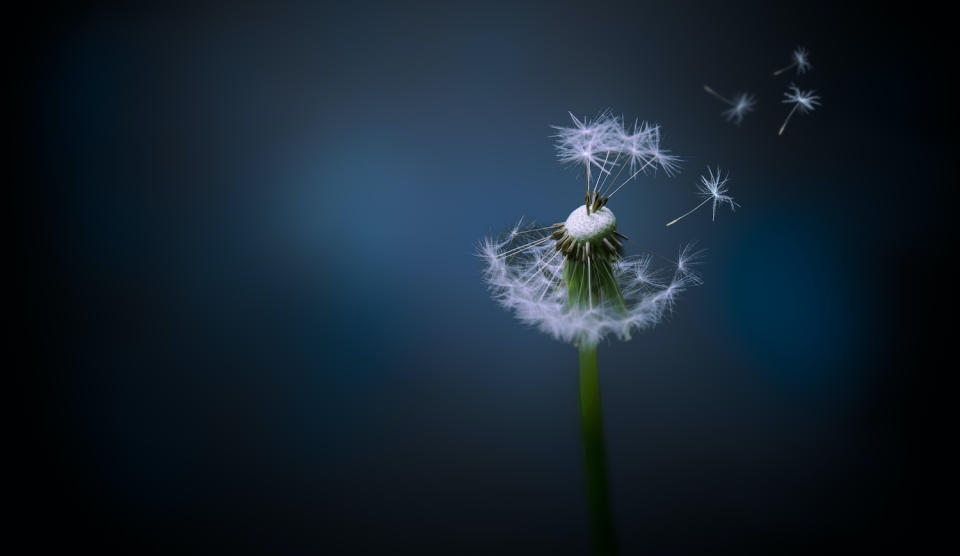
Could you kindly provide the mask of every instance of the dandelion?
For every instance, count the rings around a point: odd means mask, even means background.
[[[788,114],[777,135],[782,135],[790,119],[794,113],[798,111],[802,114],[807,113],[814,110],[816,106],[820,105],[819,96],[814,94],[816,90],[805,91],[801,91],[796,85],[792,84],[788,87],[788,91],[784,93],[785,99],[780,102],[794,105]]]
[[[734,96],[734,103],[730,109],[724,111],[723,114],[727,120],[732,122],[737,125],[741,124],[745,114],[754,110],[756,102],[755,96],[744,93]]]
[[[715,221],[716,211],[718,205],[729,204],[731,211],[735,211],[735,208],[740,205],[734,201],[732,197],[726,194],[728,190],[726,186],[729,177],[723,177],[720,169],[718,165],[716,175],[711,168],[707,166],[709,177],[701,175],[700,182],[697,187],[699,195],[704,198],[702,202],[686,213],[666,224],[666,226],[670,226],[694,212],[710,201],[713,200],[712,213],[712,220]]]
[[[793,62],[789,65],[773,72],[773,76],[777,76],[786,71],[795,67],[797,75],[802,74],[813,68],[809,60],[809,53],[804,47],[797,47],[792,53],[792,58]]]
[[[733,101],[721,95],[709,86],[704,85],[704,90],[709,94],[729,105],[729,109],[723,111],[722,114],[726,120],[732,122],[736,125],[740,125],[743,119],[746,114],[753,111],[756,104],[756,98],[753,94],[742,93],[735,95]]]
[[[638,122],[628,129],[621,118],[605,112],[592,119],[572,116],[573,127],[557,127],[557,154],[560,161],[582,165],[587,179],[584,203],[574,209],[565,220],[544,226],[518,225],[503,235],[483,239],[478,250],[484,264],[483,277],[495,300],[514,313],[518,319],[578,348],[580,367],[580,401],[590,516],[597,553],[611,553],[615,545],[607,486],[597,362],[598,343],[611,334],[628,341],[632,333],[655,326],[671,310],[681,292],[701,282],[691,267],[700,253],[687,246],[674,261],[656,253],[626,256],[624,243],[632,241],[618,231],[618,221],[606,203],[622,188],[643,173],[662,170],[669,175],[677,171],[680,160],[661,147],[660,127]],[[655,270],[651,254],[669,262],[671,266]]]

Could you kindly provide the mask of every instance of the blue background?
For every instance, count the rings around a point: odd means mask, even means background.
[[[917,402],[910,362],[923,333],[911,326],[919,299],[931,300],[936,278],[918,279],[938,249],[934,204],[946,187],[948,121],[933,85],[937,34],[903,15],[790,4],[412,4],[363,2],[334,5],[77,6],[27,20],[16,71],[17,244],[22,247],[24,331],[34,385],[24,392],[30,447],[24,463],[42,476],[30,482],[38,516],[77,545],[107,552],[197,552],[489,554],[584,554],[589,544],[581,469],[575,350],[517,322],[491,300],[481,281],[476,242],[525,216],[547,224],[563,219],[583,199],[579,173],[556,163],[550,126],[606,108],[663,125],[665,145],[686,160],[680,176],[644,178],[610,201],[624,233],[659,252],[672,252],[692,238],[708,249],[701,271],[706,284],[687,293],[664,324],[631,340],[601,345],[600,364],[614,501],[623,553],[782,553],[846,547],[875,548],[902,537],[910,520],[907,424]],[[788,108],[779,102],[793,75],[771,77],[798,44],[810,49],[815,70],[794,80],[822,95],[823,106],[775,134]],[[669,229],[662,225],[693,206],[696,179],[709,163],[728,169],[738,212],[702,210]],[[701,91],[705,83],[724,93],[754,92],[760,103],[739,128],[722,121],[723,105]]]

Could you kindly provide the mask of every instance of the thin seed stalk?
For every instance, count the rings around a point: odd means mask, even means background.
[[[616,554],[616,542],[607,474],[607,468],[604,441],[598,370],[597,345],[582,344],[579,348],[579,365],[580,407],[587,495],[594,554],[606,556]]]
[[[608,482],[597,359],[597,345],[584,339],[579,342],[579,378],[581,426],[584,454],[584,468],[591,534],[594,554],[606,556],[616,554],[616,542]],[[609,254],[599,255],[597,251],[603,243],[601,239],[594,247],[595,256],[590,261],[569,259],[564,264],[563,276],[568,288],[568,303],[571,307],[589,310],[598,304],[609,303],[613,308],[623,310],[624,302],[611,267],[612,247]]]
[[[565,261],[562,273],[567,286],[568,306],[583,309],[589,309],[603,302],[610,302],[616,310],[625,311],[625,303],[614,276],[610,261],[599,257],[593,259],[593,265],[587,265],[585,261],[569,259]]]
[[[780,129],[779,130],[778,135],[782,135],[790,119],[799,106],[797,102],[793,107],[788,114]]]

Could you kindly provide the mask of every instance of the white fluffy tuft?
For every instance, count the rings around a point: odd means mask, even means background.
[[[815,90],[803,91],[799,89],[796,85],[790,84],[787,92],[784,93],[785,99],[780,102],[787,104],[795,104],[797,109],[801,113],[806,113],[815,109],[815,106],[820,105],[819,96],[815,94]]]
[[[614,169],[626,166],[629,170],[629,180],[648,170],[653,171],[661,168],[669,177],[679,170],[679,159],[661,146],[660,127],[637,121],[629,128],[625,125],[622,117],[613,115],[608,111],[603,111],[594,118],[579,118],[571,113],[572,127],[553,126],[557,131],[557,156],[561,162],[584,166],[588,181],[595,169],[608,176]]]
[[[798,47],[793,51],[792,56],[796,69],[797,74],[803,74],[813,67],[809,60],[809,52],[803,47]]]
[[[508,233],[496,238],[485,238],[478,247],[478,254],[484,263],[483,277],[494,298],[523,322],[534,326],[564,342],[595,344],[612,334],[626,341],[632,332],[653,327],[671,310],[679,294],[702,281],[690,268],[700,253],[694,252],[692,246],[684,247],[672,269],[651,270],[651,259],[648,255],[619,258],[610,265],[623,296],[626,310],[602,302],[589,308],[573,307],[568,303],[566,286],[562,279],[563,259],[554,248],[554,242],[548,239],[551,229],[542,230],[530,225],[516,234]]]
[[[736,125],[740,125],[743,119],[746,114],[753,111],[756,104],[756,98],[753,94],[742,93],[735,96],[731,107],[723,112],[726,120],[732,122]]]
[[[708,166],[708,171],[709,177],[701,175],[700,182],[697,187],[699,194],[707,200],[712,200],[712,220],[715,221],[717,205],[729,204],[731,211],[735,211],[736,206],[740,206],[731,196],[727,195],[728,189],[726,186],[729,174],[724,177],[718,165],[716,173]]]

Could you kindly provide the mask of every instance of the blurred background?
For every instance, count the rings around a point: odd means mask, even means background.
[[[950,248],[935,208],[948,198],[956,116],[941,85],[947,38],[936,14],[791,3],[466,4],[393,2],[133,5],[104,2],[37,14],[22,21],[23,38],[12,47],[14,233],[19,283],[17,345],[26,355],[22,416],[25,518],[47,530],[31,541],[39,548],[62,541],[108,553],[585,554],[590,550],[580,452],[576,350],[518,323],[491,300],[481,280],[476,243],[523,217],[548,224],[563,219],[582,199],[581,174],[556,162],[551,127],[603,109],[663,125],[663,144],[685,160],[681,175],[645,177],[610,201],[622,232],[657,251],[672,253],[690,239],[706,249],[703,286],[686,293],[669,319],[654,330],[600,345],[600,364],[614,504],[623,554],[804,553],[833,549],[868,551],[912,538],[916,510],[914,424],[935,371],[919,362],[929,336],[921,313],[935,305],[940,276],[929,268]],[[708,164],[728,169],[738,211],[703,209],[668,229],[663,224],[696,205],[695,183]],[[790,81],[821,94],[823,105],[775,135],[789,107],[779,102]],[[759,104],[738,128],[722,120],[724,105],[702,91],[705,83],[724,94],[755,93]],[[798,45],[810,49],[813,71],[772,77]]]

